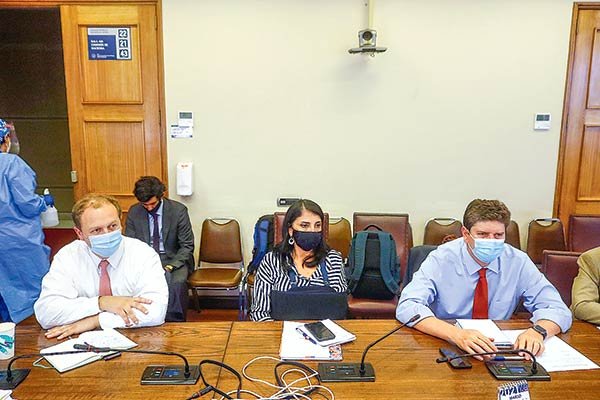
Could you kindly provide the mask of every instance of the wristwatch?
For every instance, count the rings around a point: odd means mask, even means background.
[[[542,335],[544,341],[546,339],[547,335],[547,331],[541,326],[537,324],[534,324],[531,328],[538,333]]]
[[[172,265],[165,265],[165,267],[164,267],[168,272],[172,272],[174,268],[173,267]]]

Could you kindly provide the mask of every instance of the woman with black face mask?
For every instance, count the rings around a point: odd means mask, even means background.
[[[283,240],[275,246],[273,251],[266,254],[257,271],[254,286],[254,295],[250,313],[251,319],[255,321],[271,320],[271,293],[276,292],[317,288],[324,288],[340,293],[345,293],[347,289],[347,283],[344,275],[342,258],[339,252],[330,249],[323,238],[323,232],[324,214],[319,205],[309,199],[302,199],[291,205],[286,214],[282,226],[282,234]]]

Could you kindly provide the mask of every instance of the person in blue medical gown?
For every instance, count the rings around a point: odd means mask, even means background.
[[[40,293],[42,278],[49,270],[49,247],[45,245],[40,216],[46,209],[45,200],[40,196],[35,194],[36,182],[36,174],[18,155],[18,140],[13,126],[0,119],[0,244],[2,251],[0,258],[0,321],[11,321],[17,323],[33,314],[33,305]]]

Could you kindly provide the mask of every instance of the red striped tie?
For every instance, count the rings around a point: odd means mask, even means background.
[[[486,274],[487,268],[482,268],[478,271],[479,275],[479,279],[476,287],[474,295],[473,306],[472,319],[488,319],[488,287],[487,283]]]
[[[110,279],[107,269],[110,263],[105,259],[99,263],[100,274],[99,296],[112,296],[112,293]]]

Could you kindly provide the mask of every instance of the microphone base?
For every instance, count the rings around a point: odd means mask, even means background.
[[[360,372],[361,363],[318,363],[318,370],[321,382],[375,382],[375,375],[373,367],[370,363],[365,363],[365,371],[362,375]]]
[[[184,366],[180,365],[149,365],[143,372],[140,383],[143,385],[193,385],[197,383],[200,375],[199,367],[196,365],[190,366],[190,375],[187,379],[184,375]]]
[[[0,390],[10,390],[15,389],[28,375],[31,369],[11,369],[12,377],[12,381],[7,381],[7,370],[0,371]]]
[[[498,380],[527,380],[546,381],[550,381],[551,379],[547,371],[538,362],[536,373],[532,373],[531,369],[532,363],[523,361],[486,361],[485,364],[491,374]]]

